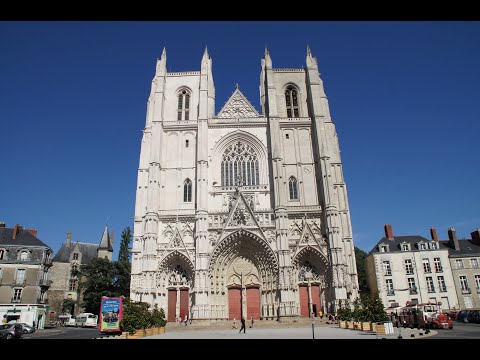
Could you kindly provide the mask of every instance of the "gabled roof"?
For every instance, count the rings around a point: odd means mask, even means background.
[[[260,115],[258,113],[248,100],[246,98],[237,86],[235,90],[229,99],[219,112],[217,116],[219,118],[246,118],[257,117]]]
[[[93,259],[97,257],[97,251],[98,247],[96,244],[76,242],[72,242],[69,244],[65,242],[61,247],[57,253],[54,257],[52,261],[55,262],[70,262],[70,255],[73,250],[77,246],[80,253],[82,254],[81,259],[81,264],[89,263]]]
[[[0,228],[0,246],[4,245],[5,246],[31,246],[46,247],[51,248],[29,232],[24,229],[20,230],[13,240],[13,234],[14,228]]]

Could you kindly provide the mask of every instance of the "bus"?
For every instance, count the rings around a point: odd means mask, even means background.
[[[58,320],[59,320],[61,325],[64,326],[76,326],[76,317],[72,315],[68,314],[63,314],[58,316]]]
[[[94,315],[93,313],[81,313],[76,317],[75,324],[76,327],[96,327],[97,325],[98,315]]]

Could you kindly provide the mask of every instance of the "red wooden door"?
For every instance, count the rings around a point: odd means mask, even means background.
[[[309,317],[308,295],[308,287],[305,285],[301,285],[303,286],[299,286],[300,307],[300,315],[303,316]]]
[[[247,298],[247,319],[245,320],[249,320],[253,317],[254,320],[259,320],[260,318],[260,293],[259,288],[247,288],[246,292]]]
[[[185,316],[187,315],[191,316],[189,314],[189,290],[187,289],[183,289],[181,290],[180,291],[180,316],[182,320],[185,320]]]
[[[177,290],[168,290],[168,322],[175,322],[176,318],[176,308],[177,294]]]
[[[229,320],[233,320],[235,317],[236,321],[241,319],[241,289],[236,288],[232,288],[228,290],[229,312]]]
[[[311,291],[312,301],[312,305],[316,305],[317,306],[312,306],[313,310],[315,313],[315,317],[317,317],[321,308],[320,305],[320,286],[318,285],[311,285]]]

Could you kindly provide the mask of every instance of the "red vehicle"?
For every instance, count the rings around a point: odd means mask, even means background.
[[[428,303],[410,304],[400,309],[398,313],[398,318],[403,327],[409,327],[441,329],[453,329],[453,322],[447,315],[442,312],[441,308],[442,302],[434,303],[429,301]]]

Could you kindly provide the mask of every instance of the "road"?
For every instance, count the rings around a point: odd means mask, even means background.
[[[476,324],[468,323],[467,324],[459,322],[454,322],[454,326],[452,330],[437,330],[438,334],[431,338],[436,339],[454,339],[452,338],[459,339],[480,339],[480,324]]]
[[[31,334],[24,334],[21,339],[92,339],[101,336],[99,331],[95,328],[87,328],[65,327],[55,327],[57,328],[42,329],[35,332]]]

